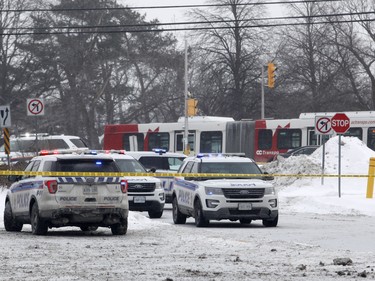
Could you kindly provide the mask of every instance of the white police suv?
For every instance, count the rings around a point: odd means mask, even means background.
[[[131,156],[138,160],[145,168],[153,172],[158,173],[176,173],[180,167],[183,161],[186,157],[186,155],[179,153],[166,152],[166,149],[153,149],[153,151],[126,151],[126,154]],[[167,203],[172,203],[172,193],[174,181],[172,176],[156,176],[161,180],[164,190],[166,198],[165,201]]]
[[[164,189],[162,188],[160,179],[149,176],[133,176],[129,177],[125,177],[128,183],[128,190],[129,210],[134,211],[147,211],[150,218],[159,218],[162,216],[165,202],[165,196]],[[120,172],[139,173],[148,173],[145,169],[136,159],[122,151],[112,151],[110,155],[118,165]]]
[[[175,224],[184,224],[187,217],[194,217],[196,226],[200,227],[207,226],[210,220],[219,220],[228,219],[232,221],[238,220],[243,224],[249,224],[253,220],[262,220],[264,226],[269,227],[276,227],[278,223],[278,198],[275,190],[273,186],[269,181],[272,177],[265,177],[255,162],[249,158],[233,156],[217,155],[199,155],[196,157],[190,157],[185,159],[178,173],[188,174],[184,177],[175,177],[172,200],[173,208],[173,220]],[[241,174],[254,174],[253,178],[241,176]],[[188,173],[199,174],[198,177],[193,177]],[[227,174],[238,174],[234,178]],[[211,174],[222,174],[216,176]]]
[[[79,226],[83,231],[94,230],[99,227],[110,227],[113,235],[126,235],[128,224],[128,200],[127,193],[128,183],[125,179],[115,176],[79,176],[80,172],[119,172],[118,166],[110,156],[65,154],[61,155],[52,155],[33,157],[24,171],[41,172],[76,172],[78,176],[61,176],[47,175],[25,176],[9,176],[15,181],[10,187],[5,198],[4,221],[6,231],[21,231],[24,224],[31,224],[32,233],[38,235],[45,235],[50,227]]]

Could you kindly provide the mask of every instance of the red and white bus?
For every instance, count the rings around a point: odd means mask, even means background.
[[[285,152],[290,149],[308,145],[320,145],[324,139],[328,139],[330,135],[315,135],[315,116],[322,116],[332,117],[336,113],[302,113],[297,119],[276,119],[246,120],[236,121],[232,118],[226,117],[198,116],[188,118],[189,141],[191,154],[204,153],[242,153],[258,162],[268,162],[276,155]],[[184,117],[180,117],[178,122],[167,123],[129,124],[105,125],[103,149],[122,149],[134,151],[149,151],[155,148],[162,148],[170,152],[183,152]],[[375,111],[345,112],[351,122],[351,128],[343,135],[359,137],[370,148],[375,150]]]

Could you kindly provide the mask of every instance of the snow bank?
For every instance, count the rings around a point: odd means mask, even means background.
[[[275,185],[279,191],[280,203],[281,212],[304,212],[322,214],[370,215],[375,216],[375,206],[374,199],[366,199],[367,181],[367,177],[342,177],[339,185],[339,177],[300,177],[294,176],[292,177],[275,177]],[[375,157],[375,152],[367,147],[364,143],[357,138],[353,137],[341,137],[341,175],[368,175],[369,157]],[[310,156],[303,155],[299,156],[294,156],[267,164],[262,168],[266,171],[273,174],[304,175],[314,174],[319,176],[322,172],[322,161],[323,147],[320,147]],[[329,175],[338,175],[339,149],[338,147],[339,137],[337,136],[330,139],[325,145],[324,174]]]

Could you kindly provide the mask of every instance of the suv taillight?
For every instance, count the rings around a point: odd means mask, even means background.
[[[47,186],[49,193],[54,194],[57,192],[58,186],[57,181],[55,180],[49,180],[44,182],[44,184]]]
[[[120,185],[121,185],[121,189],[122,193],[127,193],[128,189],[128,181],[126,180],[121,180]]]

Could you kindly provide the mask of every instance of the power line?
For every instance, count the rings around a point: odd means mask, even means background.
[[[16,32],[4,33],[0,34],[0,35],[5,36],[17,35],[21,36],[26,35],[51,35],[74,34],[96,34],[94,33],[102,34],[106,33],[110,34],[117,33],[126,33],[155,32],[161,32],[184,31],[209,30],[222,29],[228,29],[237,28],[234,26],[220,26],[218,27],[200,27],[180,28],[158,29],[133,29],[125,30],[127,29],[119,30],[107,30],[99,31],[101,30],[91,31],[64,31],[42,32]],[[343,20],[325,21],[310,23],[295,23],[273,24],[247,25],[242,26],[239,28],[257,28],[274,27],[287,26],[310,25],[330,24],[335,23],[351,23],[366,22],[375,21],[375,18],[371,19],[355,20]]]
[[[292,19],[323,18],[333,17],[350,16],[358,16],[363,15],[374,14],[374,12],[357,12],[355,13],[345,13],[329,14],[325,14],[306,16],[297,16],[279,17],[257,18],[250,19],[230,20],[201,21],[191,22],[186,22],[164,23],[151,23],[137,24],[115,25],[101,25],[79,26],[71,26],[39,27],[4,27],[3,30],[20,30],[18,29],[27,30],[35,30],[58,29],[78,29],[101,28],[118,28],[131,27],[129,28],[138,27],[156,27],[160,26],[183,25],[189,25],[208,24],[227,23],[240,22],[255,21],[288,20]]]
[[[197,4],[193,5],[170,5],[156,6],[122,7],[100,7],[92,8],[88,7],[80,8],[58,8],[52,9],[54,8],[42,9],[43,8],[37,9],[4,9],[0,11],[5,13],[10,12],[18,13],[25,12],[43,12],[66,11],[101,11],[106,10],[104,11],[119,10],[131,10],[154,9],[165,9],[188,8],[198,8],[221,7],[231,6],[234,4]],[[290,1],[281,1],[267,2],[245,3],[240,3],[235,5],[240,6],[250,6],[261,5],[290,4],[313,3],[317,3],[334,2],[345,1],[343,0],[292,0]]]

